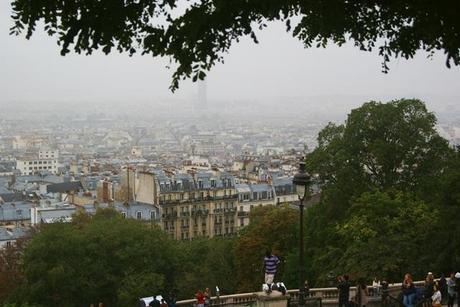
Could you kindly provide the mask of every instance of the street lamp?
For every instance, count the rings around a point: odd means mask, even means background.
[[[299,198],[300,204],[299,203],[300,215],[300,227],[299,250],[299,276],[299,306],[305,306],[305,298],[304,277],[304,237],[303,224],[304,204],[304,200],[310,196],[309,189],[311,182],[310,175],[306,171],[305,162],[299,162],[299,173],[295,174],[293,180],[293,184],[295,188]]]

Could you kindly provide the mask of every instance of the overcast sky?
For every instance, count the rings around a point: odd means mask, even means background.
[[[282,24],[272,24],[259,35],[260,45],[255,45],[247,38],[235,44],[225,58],[225,64],[216,66],[209,75],[207,85],[210,104],[213,100],[267,101],[275,101],[286,98],[301,99],[317,96],[358,96],[384,100],[390,97],[443,97],[450,101],[460,96],[460,68],[447,69],[444,63],[446,58],[439,53],[430,61],[423,52],[414,59],[409,61],[398,59],[392,61],[390,74],[381,74],[381,58],[375,53],[365,53],[351,46],[304,50],[302,44],[285,32]],[[171,94],[168,88],[172,71],[165,68],[166,61],[139,55],[132,57],[115,53],[108,56],[97,54],[90,56],[71,54],[61,57],[55,40],[38,31],[29,42],[23,37],[8,36],[11,24],[9,0],[2,0],[0,5],[0,106],[7,103],[51,101],[131,101],[152,102],[163,99],[177,99],[185,101],[196,97],[196,87],[189,82],[184,82],[177,94]]]

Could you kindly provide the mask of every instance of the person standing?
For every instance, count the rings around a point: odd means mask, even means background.
[[[367,286],[364,282],[360,282],[359,284],[358,282],[358,300],[359,298],[358,305],[360,307],[365,307],[368,303],[368,291]]]
[[[413,307],[414,305],[414,300],[416,292],[416,291],[412,278],[411,274],[407,273],[406,275],[405,273],[404,279],[402,283],[403,305],[406,307]]]
[[[204,306],[210,306],[211,304],[211,298],[210,289],[208,288],[206,288],[204,292],[204,296],[205,300],[204,301]]]
[[[444,274],[442,274],[441,277],[438,282],[439,289],[442,297],[442,303],[446,303],[445,302],[448,296],[447,293],[447,281]]]
[[[264,259],[265,282],[267,284],[268,288],[268,293],[272,292],[271,291],[271,287],[274,281],[275,273],[276,275],[277,266],[280,262],[279,258],[271,253],[271,251],[267,250]]]
[[[197,299],[197,305],[195,306],[200,307],[204,307],[205,299],[204,295],[201,290],[198,290],[196,294],[195,295],[196,301]]]
[[[154,296],[153,300],[150,302],[149,307],[160,307],[160,301],[157,300],[156,296]]]
[[[373,294],[374,296],[378,296],[380,293],[380,282],[377,277],[374,277],[373,283],[372,284],[373,290]]]
[[[426,276],[424,288],[424,293],[423,291],[424,298],[431,298],[434,292],[434,276],[432,272],[428,272],[427,276]]]
[[[339,276],[338,279],[338,283],[337,287],[339,291],[339,307],[346,307],[348,306],[349,298],[349,293],[350,287],[349,278],[348,274],[343,276]]]
[[[305,280],[304,285],[304,290],[305,298],[308,298],[310,295],[310,288],[308,280]]]
[[[457,272],[455,275],[456,290],[457,304],[460,307],[460,272]]]
[[[451,272],[450,277],[447,281],[447,285],[448,303],[448,307],[453,307],[456,295],[456,285],[455,276],[453,272],[452,274]]]

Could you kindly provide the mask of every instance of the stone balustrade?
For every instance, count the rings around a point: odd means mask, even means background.
[[[336,306],[338,301],[339,294],[338,289],[334,287],[328,288],[311,288],[306,300],[307,302],[307,306],[318,306],[318,307],[327,305],[332,306]],[[216,296],[211,298],[212,306],[256,306],[256,293],[242,293],[240,294],[224,295],[217,297]],[[369,306],[377,306],[381,301],[381,291],[376,291],[372,286],[368,286],[369,298]],[[388,294],[396,298],[401,290],[402,283],[396,283],[394,284],[389,284],[388,289]],[[298,301],[298,289],[287,290],[290,301],[294,303]],[[196,303],[196,299],[190,299],[176,302],[176,306],[191,306]],[[350,287],[350,298],[354,297],[357,292],[357,287]],[[422,286],[424,281],[418,281],[413,283],[417,286]]]

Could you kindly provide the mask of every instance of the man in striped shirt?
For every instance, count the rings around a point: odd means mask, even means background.
[[[279,258],[271,253],[272,252],[267,250],[266,254],[264,258],[265,281],[265,282],[268,286],[268,292],[271,292],[271,285],[272,285],[274,281],[274,277],[276,273],[277,266],[280,262]]]

